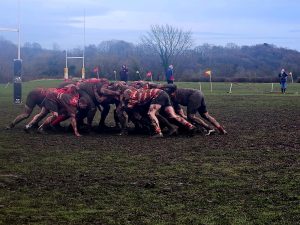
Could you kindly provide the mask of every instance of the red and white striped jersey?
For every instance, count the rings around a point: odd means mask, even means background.
[[[129,96],[127,97],[128,102],[127,106],[128,108],[132,108],[135,106],[139,105],[143,105],[150,102],[150,101],[158,96],[162,91],[161,89],[129,89],[124,92],[125,96]]]

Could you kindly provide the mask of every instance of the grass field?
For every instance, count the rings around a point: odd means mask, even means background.
[[[210,92],[210,83],[202,83],[201,88],[205,94],[209,112],[219,120],[226,128],[228,135],[201,136],[187,137],[183,135],[176,137],[157,140],[144,135],[117,136],[112,134],[101,134],[93,133],[77,138],[71,133],[41,135],[34,133],[28,134],[23,131],[24,123],[18,124],[12,131],[3,129],[21,111],[23,106],[12,104],[12,86],[0,85],[0,224],[18,225],[23,224],[156,224],[162,225],[171,224],[279,224],[300,224],[300,84],[290,84],[286,95],[279,94],[279,84],[274,84],[274,92],[270,93],[272,84],[233,84],[232,94],[228,94],[230,83],[213,83],[213,92]],[[56,86],[60,81],[45,81],[24,82],[23,91],[24,100],[28,91],[37,86]],[[199,83],[179,83],[180,87],[191,87],[199,89]],[[108,124],[113,125],[111,114],[108,119]],[[100,117],[97,113],[95,124]]]

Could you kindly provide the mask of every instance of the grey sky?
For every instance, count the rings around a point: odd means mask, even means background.
[[[142,35],[148,31],[151,25],[158,24],[167,24],[192,32],[195,45],[206,43],[218,45],[224,45],[228,43],[235,43],[239,45],[251,45],[265,43],[274,44],[279,47],[284,47],[300,51],[300,1],[296,0],[200,0],[122,0],[36,0],[21,0],[21,38],[22,44],[26,42],[37,42],[46,48],[52,48],[54,43],[59,45],[61,49],[65,49],[83,46],[83,16],[85,10],[86,18],[86,45],[93,44],[98,44],[102,41],[114,39],[137,43]],[[17,0],[0,0],[0,27],[17,27]],[[0,36],[16,42],[18,36],[14,33],[0,32]]]

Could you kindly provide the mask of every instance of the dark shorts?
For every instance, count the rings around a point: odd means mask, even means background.
[[[167,107],[172,105],[171,102],[171,101],[168,94],[166,92],[162,91],[163,92],[159,93],[159,95],[151,101],[151,104],[157,104],[162,106],[163,107]]]
[[[44,99],[44,96],[41,96],[40,92],[36,90],[34,90],[30,92],[27,97],[26,102],[26,106],[27,106],[31,109],[32,109],[37,105],[41,105]]]
[[[194,92],[189,98],[188,104],[187,107],[187,114],[196,114],[197,112],[197,111],[201,114],[206,113],[207,111],[206,105],[203,94],[200,92]]]
[[[50,100],[46,98],[44,101],[43,106],[48,110],[52,112],[57,112],[58,114],[59,110],[58,103]]]
[[[26,102],[26,106],[28,106],[28,108],[32,109],[37,105],[38,105],[36,101],[34,99],[27,97]]]
[[[92,98],[88,93],[82,90],[77,91],[79,92],[80,98],[83,98],[86,102],[88,105],[88,110],[96,110],[96,103],[95,105],[96,99],[94,101]]]

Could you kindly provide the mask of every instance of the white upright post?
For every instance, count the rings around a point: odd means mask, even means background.
[[[233,84],[231,82],[230,87],[229,93],[231,94],[232,92],[232,88]]]
[[[21,50],[19,49],[21,49],[20,44],[20,27],[21,29],[20,22],[20,0],[18,0],[18,60],[21,60],[21,52],[20,54]]]
[[[291,81],[293,84],[293,76],[292,72],[289,73],[291,77]]]
[[[201,82],[199,82],[199,90],[202,91]]]
[[[68,65],[67,61],[68,57],[67,54],[67,50],[64,52],[66,53],[65,56],[65,62],[64,75],[64,79],[67,80],[68,80]]]
[[[83,45],[83,49],[82,64],[82,79],[85,79],[85,41],[86,43],[85,36],[86,36],[85,33],[85,8],[84,10],[84,19],[83,23],[84,22],[83,37],[83,43],[84,41]]]
[[[115,81],[117,81],[116,74],[117,73],[115,69],[113,72],[114,72]]]
[[[272,93],[274,89],[274,83],[272,83],[271,90]]]
[[[18,40],[17,55],[17,59],[14,59],[14,65],[13,63],[14,71],[14,75],[13,79],[14,87],[13,85],[14,103],[16,104],[20,104],[22,101],[22,62],[21,58],[20,35],[21,26],[20,25],[20,0],[18,0],[18,6],[17,19],[18,27],[16,28],[0,28],[0,31],[17,32],[18,32]]]
[[[67,69],[68,65],[67,58],[68,58],[67,54],[67,50],[64,52],[66,53],[65,56],[66,60],[65,61],[65,66]]]

